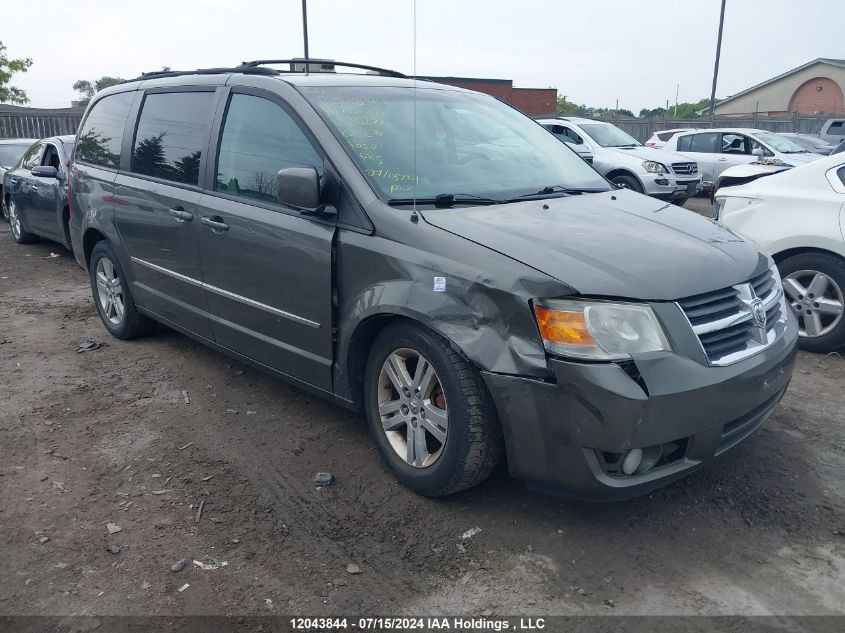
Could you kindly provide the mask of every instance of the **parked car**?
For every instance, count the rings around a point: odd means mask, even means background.
[[[671,130],[656,132],[645,142],[645,146],[659,149],[664,146],[667,140],[676,133],[682,131],[691,131],[696,128],[679,128]]]
[[[75,257],[89,272],[93,298],[105,328],[118,339],[138,337],[156,320],[236,358],[364,414],[381,454],[399,481],[420,494],[441,495],[470,487],[487,477],[505,452],[511,473],[534,487],[594,499],[630,498],[681,477],[742,441],[763,424],[786,390],[793,368],[798,325],[783,303],[777,270],[753,245],[705,218],[627,190],[619,190],[539,125],[493,97],[449,86],[415,81],[392,71],[363,67],[374,74],[276,72],[272,62],[253,62],[230,69],[157,73],[101,91],[90,101],[79,130],[71,172],[71,234]],[[468,123],[467,110],[492,123],[479,133]]]
[[[594,154],[593,166],[610,181],[622,187],[682,205],[702,188],[697,163],[681,156],[644,146],[635,139],[617,127],[600,121],[572,117],[560,118],[536,119],[541,125],[565,142],[586,147]]]
[[[819,138],[810,135],[793,133],[778,133],[779,135],[789,139],[801,146],[808,151],[814,153],[827,156],[831,153],[835,146]]]
[[[719,222],[753,240],[767,254],[774,258],[782,275],[787,299],[800,324],[799,348],[815,352],[829,352],[845,347],[845,300],[845,242],[842,231],[843,209],[845,202],[845,155],[837,154],[809,164],[757,179],[747,184],[722,188],[715,195],[716,218]]]
[[[722,172],[716,179],[713,189],[711,199],[715,200],[715,194],[723,187],[734,186],[748,182],[794,168],[793,166],[779,162],[775,163],[758,162],[733,166]]]
[[[845,139],[845,118],[833,118],[826,121],[823,125],[818,136],[821,139],[833,145],[837,145]]]
[[[17,166],[9,170],[4,176],[3,193],[14,240],[21,244],[29,243],[41,237],[56,241],[71,249],[68,222],[70,213],[67,191],[67,159],[72,153],[75,136],[60,136],[39,140],[29,148],[20,160]]]
[[[692,131],[675,132],[666,142],[662,149],[674,152],[697,161],[706,188],[712,188],[716,180],[723,171],[733,166],[758,161],[763,159],[769,162],[779,161],[792,165],[806,164],[820,157],[792,141],[774,133],[761,130],[741,128],[715,128]]]
[[[3,183],[6,172],[11,168],[17,164],[25,152],[32,144],[36,142],[36,139],[2,139],[0,142],[0,215],[4,220],[8,221],[8,215],[5,206],[5,197],[3,194]]]

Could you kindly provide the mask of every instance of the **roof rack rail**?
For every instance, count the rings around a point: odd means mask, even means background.
[[[290,71],[280,71],[283,72],[303,72],[293,70],[294,65],[301,65],[305,66],[316,65],[336,67],[352,68],[376,72],[381,75],[399,78],[407,78],[406,75],[397,71],[369,65],[350,63],[326,59],[302,58],[297,58],[293,59],[275,59],[247,61],[242,62],[242,67],[253,68],[273,64],[290,64],[292,69]]]
[[[228,73],[239,73],[261,75],[279,75],[279,71],[270,68],[239,66],[237,67],[228,67],[210,68],[180,71],[155,71],[143,73],[138,77],[126,81],[126,82],[139,81],[149,79],[173,77],[192,75],[208,75]]]

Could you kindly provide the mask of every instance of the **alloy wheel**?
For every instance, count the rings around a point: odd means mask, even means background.
[[[20,219],[17,211],[15,201],[10,201],[8,205],[9,220],[14,238],[19,241],[22,229]]]
[[[811,270],[800,270],[787,275],[783,281],[784,290],[795,313],[799,320],[799,335],[808,338],[823,336],[831,332],[840,322],[845,312],[845,303],[842,290],[834,280],[822,272]]]
[[[107,257],[103,257],[98,260],[96,267],[96,274],[97,294],[102,312],[112,325],[119,326],[123,320],[125,313],[123,290],[119,276],[112,262]]]
[[[448,427],[448,417],[446,401],[439,377],[427,359],[413,349],[401,348],[388,355],[383,364],[378,378],[378,412],[383,429],[392,448],[400,458],[413,467],[424,468],[433,465],[441,455],[447,439]]]

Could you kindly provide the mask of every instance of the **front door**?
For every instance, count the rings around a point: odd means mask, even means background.
[[[59,148],[53,143],[47,142],[45,146],[44,152],[39,163],[42,166],[53,166],[57,171],[57,177],[53,178],[30,176],[32,191],[31,206],[27,213],[33,228],[37,226],[42,234],[62,241],[66,241],[59,206],[60,193],[59,189],[66,186],[65,176]]]
[[[717,156],[715,164],[715,177],[717,177],[728,168],[757,161],[757,157],[752,154],[752,142],[750,138],[742,134],[736,133],[723,133],[721,136],[721,154]]]
[[[200,201],[199,235],[203,274],[213,331],[217,343],[289,376],[325,390],[331,390],[332,344],[332,247],[335,225],[304,216],[280,204],[276,196],[276,175],[283,167],[311,165],[323,174],[323,159],[293,114],[279,98],[256,91],[232,92],[221,118],[222,123],[213,181]]]
[[[122,171],[115,180],[113,201],[115,223],[129,256],[133,280],[133,293],[139,304],[163,318],[204,338],[213,340],[202,281],[198,242],[201,194],[199,186],[215,102],[215,93],[210,91],[147,92],[142,105],[132,149],[129,172]]]

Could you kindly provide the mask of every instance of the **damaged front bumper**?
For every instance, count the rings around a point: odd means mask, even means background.
[[[548,361],[555,380],[547,381],[482,372],[496,405],[505,436],[510,472],[533,488],[587,500],[619,500],[642,495],[690,472],[740,443],[763,424],[781,399],[791,378],[796,353],[797,325],[792,318],[784,334],[773,344],[754,356],[726,367],[709,367],[674,353],[656,353],[628,364],[571,362],[555,359]],[[644,459],[642,467],[627,475],[621,465],[631,450],[640,449]]]

